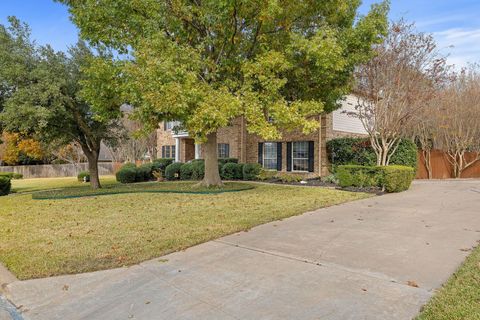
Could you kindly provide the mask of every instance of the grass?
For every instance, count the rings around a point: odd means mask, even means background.
[[[235,232],[248,229],[260,224],[297,215],[309,210],[367,197],[371,195],[320,188],[256,184],[255,189],[238,192],[215,194],[134,193],[59,200],[32,200],[32,194],[24,193],[43,189],[70,188],[80,185],[74,179],[59,179],[13,180],[13,186],[16,194],[0,198],[0,261],[20,279],[27,279],[100,270],[134,264]],[[108,176],[102,183],[107,185],[115,182]]]
[[[415,320],[467,320],[480,319],[480,246],[478,246],[470,255],[458,270],[436,294],[424,308],[420,315]]]

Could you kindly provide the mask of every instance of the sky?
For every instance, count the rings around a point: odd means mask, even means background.
[[[418,30],[423,32],[432,33],[437,41],[439,46],[444,54],[449,54],[449,63],[459,66],[464,66],[471,62],[480,62],[480,0],[391,0],[391,6],[390,19],[396,20],[403,17],[411,22],[415,22]],[[30,25],[32,32],[32,37],[40,44],[51,44],[55,50],[64,50],[76,42],[79,32],[69,19],[69,15],[65,6],[50,0],[0,0],[0,24],[6,24],[7,16],[14,15]],[[365,0],[359,12],[366,13],[371,4],[378,0]]]

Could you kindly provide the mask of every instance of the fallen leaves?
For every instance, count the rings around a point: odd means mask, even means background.
[[[407,280],[407,285],[412,287],[419,288],[419,286],[415,281],[409,280],[408,282]]]

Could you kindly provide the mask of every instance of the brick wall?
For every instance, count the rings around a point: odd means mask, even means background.
[[[314,141],[314,172],[305,174],[309,176],[319,176],[322,171],[322,162],[321,149],[322,145],[320,142],[320,129],[308,135],[306,135],[299,131],[288,132],[284,132],[281,140],[268,141],[275,142],[282,142],[282,171],[287,172],[287,142],[300,141]],[[254,134],[248,134],[246,138],[246,163],[258,163],[258,143],[267,141]]]
[[[165,131],[163,122],[159,124],[159,128],[157,131],[157,157],[160,158],[162,157],[162,146],[169,145],[175,145],[175,140],[172,136],[172,131],[170,130]]]

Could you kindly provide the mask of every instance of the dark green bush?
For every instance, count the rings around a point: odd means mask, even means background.
[[[192,179],[193,169],[193,163],[191,162],[187,163],[185,163],[181,166],[180,171],[180,179],[183,180],[190,180]]]
[[[381,186],[382,183],[383,173],[379,167],[373,166],[347,165],[342,165],[337,167],[336,172],[336,178],[338,179],[340,187],[368,187]]]
[[[173,163],[167,166],[165,170],[165,178],[168,180],[176,180],[180,179],[180,171],[183,164],[184,163],[177,162],[175,163]]]
[[[260,173],[262,169],[261,165],[257,163],[248,163],[243,165],[243,180],[255,180]]]
[[[132,163],[125,163],[120,169],[132,168],[136,168],[136,164]]]
[[[136,175],[135,180],[137,182],[139,182],[150,181],[153,177],[151,168],[152,167],[147,164],[148,165],[142,165],[138,167],[135,168]]]
[[[244,165],[236,163],[230,162],[229,163],[225,163],[222,167],[220,173],[222,179],[229,180],[233,180],[242,179],[243,177],[243,166]]]
[[[193,160],[191,161],[192,167],[192,174],[191,179],[194,180],[202,180],[204,176],[205,171],[205,167],[204,160],[202,159],[196,159],[198,160]]]
[[[393,165],[406,166],[414,168],[414,172],[416,172],[417,166],[417,157],[418,151],[417,147],[414,142],[408,139],[402,139],[398,146],[397,150],[395,152],[392,156],[390,160],[390,165],[393,166]]]
[[[8,177],[10,179],[22,179],[23,177],[23,175],[18,173],[10,172],[0,172],[0,177]]]
[[[158,171],[162,173],[162,176],[165,176],[165,170],[167,166],[173,163],[174,159],[168,158],[160,158],[162,159],[157,159],[153,161],[152,166],[152,171]]]
[[[8,195],[10,193],[11,189],[11,180],[9,177],[5,176],[0,176],[0,196]]]
[[[412,182],[415,176],[415,171],[412,167],[406,166],[390,166],[382,167],[383,173],[383,184],[385,191],[390,193],[395,192],[401,192],[409,189]]]
[[[227,163],[238,163],[239,160],[236,158],[221,158],[219,159],[218,160],[219,165],[220,169],[222,167]]]
[[[136,181],[137,171],[136,167],[134,167],[128,166],[128,167],[120,169],[116,174],[116,179],[118,182],[125,183],[133,183]]]
[[[329,160],[334,166],[343,165],[351,165],[372,166],[376,165],[376,156],[374,151],[368,138],[339,138],[337,139],[333,139],[327,142],[327,151]],[[416,169],[417,165],[417,147],[410,139],[402,139],[396,151],[392,156],[390,160],[390,165],[403,165],[412,167]]]
[[[89,182],[90,180],[90,175],[88,171],[84,171],[80,172],[77,176],[77,180],[80,182]]]
[[[414,168],[406,166],[369,166],[347,165],[337,167],[336,178],[338,179],[340,187],[381,187],[387,192],[399,192],[408,190],[415,176]]]

